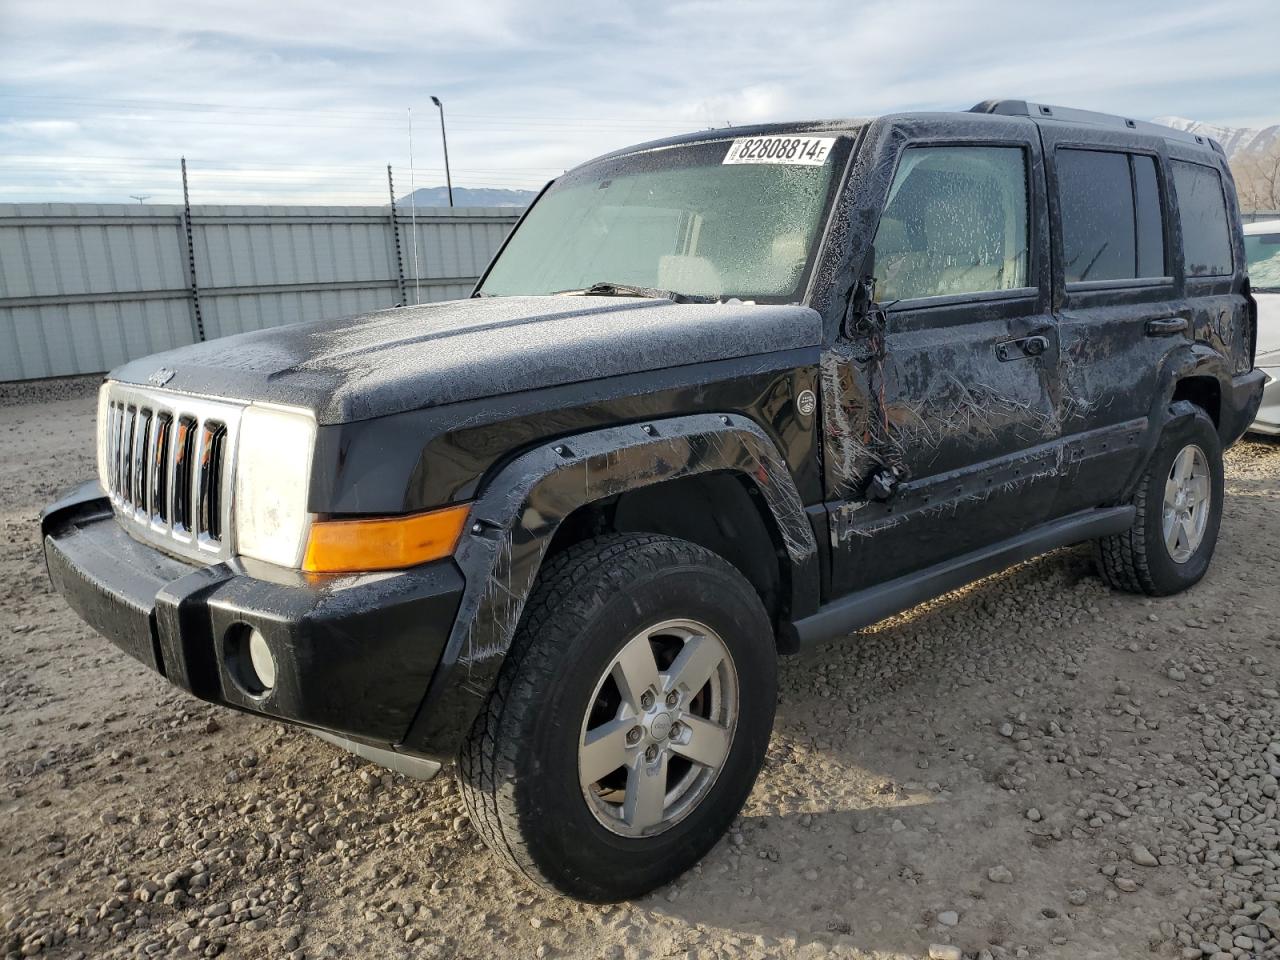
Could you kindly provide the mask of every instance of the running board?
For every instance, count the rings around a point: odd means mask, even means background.
[[[311,730],[314,735],[361,758],[405,776],[424,781],[429,781],[438,773],[442,766],[441,762],[404,754],[355,741],[327,731]]]
[[[1125,531],[1132,526],[1136,513],[1134,506],[1127,505],[1084,511],[1038,526],[1015,537],[945,562],[851,594],[824,605],[814,614],[782,627],[792,633],[792,650],[842,637],[923,602],[1000,571],[1012,565],[1068,545]]]

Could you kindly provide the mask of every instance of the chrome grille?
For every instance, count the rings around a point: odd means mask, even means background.
[[[99,419],[100,478],[118,517],[134,535],[172,553],[206,563],[232,556],[231,495],[237,434],[243,405],[111,382],[104,389]]]

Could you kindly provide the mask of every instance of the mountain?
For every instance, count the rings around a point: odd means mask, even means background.
[[[1261,129],[1251,128],[1218,126],[1174,116],[1156,117],[1154,122],[1192,133],[1210,137],[1222,144],[1229,159],[1236,159],[1244,154],[1266,152],[1280,144],[1280,124],[1272,125]]]
[[[478,188],[454,187],[453,191],[454,205],[461,207],[524,207],[529,205],[537,194],[533,191],[496,188]],[[449,203],[448,189],[444,186],[419,188],[411,194],[397,200],[398,209],[404,210],[409,208],[411,201],[420,207],[447,207]]]

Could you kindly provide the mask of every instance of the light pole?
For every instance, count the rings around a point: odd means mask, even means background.
[[[430,99],[439,110],[440,116],[442,140],[447,186],[449,201],[449,205],[452,209],[454,205],[448,155],[443,105],[440,99],[433,95]]]

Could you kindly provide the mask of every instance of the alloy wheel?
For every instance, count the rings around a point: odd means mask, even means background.
[[[670,829],[697,806],[713,786],[729,754],[738,716],[738,680],[730,652],[721,638],[708,625],[691,620],[667,620],[639,632],[628,640],[598,680],[583,721],[579,745],[579,776],[584,796],[596,820],[615,834],[631,837],[652,836]]]
[[[1212,487],[1207,457],[1198,445],[1188,444],[1175,457],[1166,481],[1162,517],[1162,530],[1165,544],[1171,559],[1178,563],[1185,563],[1193,556],[1203,540],[1212,506]]]

